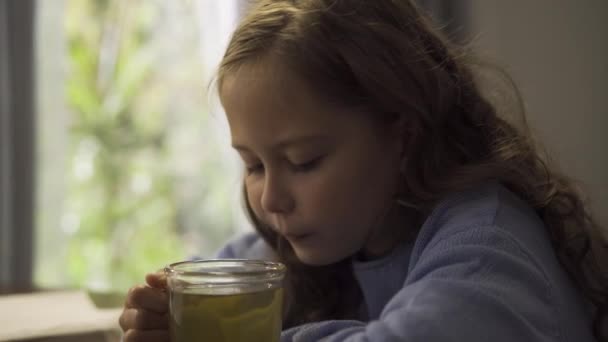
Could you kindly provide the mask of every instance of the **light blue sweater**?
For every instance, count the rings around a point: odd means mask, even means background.
[[[353,270],[364,295],[367,314],[358,321],[327,321],[309,324],[283,331],[281,342],[396,341],[463,341],[522,342],[561,341],[582,342],[593,341],[590,316],[583,300],[557,261],[544,226],[532,209],[505,188],[497,184],[490,184],[474,190],[454,195],[441,202],[426,221],[414,244],[405,244],[383,259],[362,263],[353,261]],[[218,255],[223,258],[272,258],[273,253],[258,235],[251,233],[230,242]]]

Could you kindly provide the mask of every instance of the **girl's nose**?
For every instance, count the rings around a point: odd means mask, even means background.
[[[274,213],[285,214],[291,212],[294,208],[294,200],[284,180],[277,176],[267,173],[264,185],[263,193],[261,199],[261,206],[263,210],[269,213]]]

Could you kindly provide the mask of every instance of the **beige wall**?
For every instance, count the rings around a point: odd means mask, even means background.
[[[471,0],[473,11],[473,36],[480,51],[489,55],[509,70],[522,90],[528,111],[528,118],[534,130],[564,171],[582,182],[592,201],[594,211],[605,228],[608,224],[608,1],[604,0],[515,0],[511,1],[493,0]]]

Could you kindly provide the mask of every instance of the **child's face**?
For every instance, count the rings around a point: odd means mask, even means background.
[[[247,169],[245,179],[248,200],[256,216],[288,240],[299,259],[305,264],[322,265],[337,262],[361,250],[374,254],[384,253],[387,246],[391,246],[391,236],[376,234],[379,218],[392,201],[397,182],[401,140],[394,130],[379,126],[369,115],[329,106],[318,100],[310,89],[296,79],[285,77],[279,80],[276,69],[272,72],[262,68],[245,68],[225,78],[221,92],[221,99],[226,111],[231,131],[233,145],[241,156]],[[313,91],[324,91],[322,85]]]

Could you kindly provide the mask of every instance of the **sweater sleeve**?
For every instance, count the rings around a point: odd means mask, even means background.
[[[378,320],[366,323],[353,321],[329,321],[305,325],[285,331],[282,335],[281,342],[303,342],[316,341],[333,342],[396,341],[490,341],[496,342],[519,341],[560,341],[557,325],[550,319],[555,316],[555,304],[552,298],[553,292],[543,273],[534,261],[508,233],[492,226],[461,229],[441,238],[431,240],[417,255],[402,289],[388,302]]]

